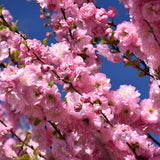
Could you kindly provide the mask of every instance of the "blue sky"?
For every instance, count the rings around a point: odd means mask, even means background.
[[[25,1],[27,0],[2,0],[1,3],[4,4],[4,7],[9,10],[12,15],[14,19],[14,21],[19,20],[18,23],[19,30],[27,35],[31,39],[35,38],[41,40],[45,39],[45,34],[48,30],[42,26],[44,22],[39,18],[40,14],[40,9],[38,5],[33,0],[30,2]],[[114,64],[110,62],[109,63],[106,59],[102,58],[103,61],[102,72],[106,74],[108,78],[110,78],[111,79],[112,89],[118,89],[120,85],[126,84],[130,84],[136,87],[137,91],[138,89],[141,94],[141,99],[148,98],[149,86],[149,79],[151,78],[147,77],[139,78],[137,75],[137,71],[131,67],[124,68],[124,66],[123,62],[119,64]],[[96,4],[98,7],[102,7],[106,9],[110,6],[114,7],[118,10],[118,14],[115,20],[116,25],[117,24],[123,21],[129,21],[129,17],[128,13],[124,8],[122,4],[117,0],[97,0]],[[48,41],[54,43],[55,43],[55,41],[53,37]]]

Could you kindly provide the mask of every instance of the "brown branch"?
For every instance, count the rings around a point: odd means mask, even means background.
[[[142,157],[137,155],[135,151],[135,149],[133,149],[131,145],[127,142],[126,144],[127,144],[130,149],[131,149],[135,156],[137,160],[146,160]]]
[[[103,112],[101,112],[101,116],[105,121],[107,123],[113,128],[114,128],[114,125],[111,123]]]
[[[11,129],[10,133],[15,137],[19,140],[18,141],[22,142],[23,145],[25,145],[33,150],[34,150],[34,147],[31,145],[29,145],[24,141],[17,135],[16,136],[16,132],[15,134]],[[44,156],[40,154],[42,153],[38,153],[39,156],[47,160],[48,159]],[[2,124],[7,128],[7,126],[1,119],[0,122]]]
[[[51,122],[52,121],[48,121],[48,122],[55,130],[59,135],[61,139],[65,139],[65,136],[63,135],[62,134],[58,128],[57,128],[56,124]]]
[[[153,142],[155,142],[160,148],[160,141],[159,143],[156,139],[152,138],[154,137],[152,136],[148,133],[147,132],[148,138],[149,138],[153,140]]]
[[[160,42],[158,40],[157,36],[156,36],[152,27],[146,19],[144,19],[145,23],[147,24],[151,31],[153,35],[155,40],[160,47]]]

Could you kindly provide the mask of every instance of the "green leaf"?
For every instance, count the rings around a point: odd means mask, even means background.
[[[103,36],[102,39],[103,44],[107,44],[110,45],[111,44],[109,40],[108,41],[107,37]]]
[[[38,149],[37,148],[33,150],[35,151],[33,153],[35,157],[34,156],[33,160],[38,160]]]
[[[0,25],[0,30],[5,30],[7,28],[3,25]]]
[[[17,27],[18,20],[17,19],[13,26],[16,27]]]
[[[57,131],[53,131],[52,134],[55,136],[57,133]]]
[[[0,15],[2,15],[2,11],[4,8],[3,7],[3,3],[0,7]]]
[[[14,32],[18,31],[18,27],[17,26],[18,21],[17,19],[13,26],[9,24],[9,29]]]
[[[102,39],[100,37],[96,37],[96,38],[92,40],[93,45],[98,44],[98,42]]]
[[[74,29],[76,29],[76,25],[74,24],[72,25],[70,25],[71,30]]]
[[[92,103],[97,104],[101,105],[103,103],[98,99],[96,100]]]
[[[32,133],[29,133],[28,131],[27,135],[26,142],[25,140],[26,144],[28,144],[31,138]]]
[[[22,44],[23,44],[28,48],[27,42],[25,41],[23,41]]]
[[[37,118],[34,122],[35,127],[36,126],[40,124],[41,120]]]
[[[127,58],[130,58],[130,50],[127,50],[126,53]]]
[[[46,81],[48,82],[48,85],[51,89],[54,84],[55,84],[54,81]]]
[[[132,63],[132,66],[136,67],[137,66],[137,62],[138,61],[134,60],[130,63]]]
[[[31,117],[28,119],[31,121],[35,120]]]
[[[27,152],[27,147],[25,145],[24,152]]]
[[[23,156],[18,159],[20,160],[32,160],[32,159],[28,154],[24,154]]]
[[[139,148],[139,144],[140,143],[136,142],[131,144],[133,149]]]
[[[48,38],[44,38],[46,39],[43,39],[43,43],[46,47],[47,46],[47,42]]]
[[[115,32],[113,31],[110,37],[110,42],[112,43],[114,40],[114,36]]]
[[[66,105],[67,103],[67,97],[64,97],[64,101]]]
[[[16,148],[24,146],[23,145],[23,143],[22,142],[18,142],[15,146]]]
[[[72,77],[69,78],[69,83],[73,82],[72,81]]]
[[[13,53],[16,63],[19,59],[20,51],[13,51]]]

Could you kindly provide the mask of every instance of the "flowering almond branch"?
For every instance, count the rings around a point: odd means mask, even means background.
[[[116,160],[127,159],[135,159],[139,160],[148,159],[159,158],[160,152],[159,148],[153,144],[154,138],[149,136],[148,133],[152,132],[157,135],[159,128],[160,111],[159,107],[160,103],[159,99],[160,89],[158,85],[160,77],[159,56],[159,28],[158,28],[160,20],[158,14],[160,10],[160,4],[158,0],[150,1],[144,1],[133,0],[129,1],[121,0],[131,15],[132,21],[128,22],[124,21],[119,24],[114,24],[114,19],[117,15],[117,10],[111,6],[107,9],[95,7],[94,0],[87,1],[67,0],[55,1],[51,0],[45,1],[37,0],[38,5],[42,8],[40,18],[49,20],[43,25],[52,27],[52,33],[47,32],[46,36],[49,37],[54,33],[58,42],[55,44],[47,45],[47,38],[43,40],[43,44],[38,39],[29,39],[20,32],[17,27],[17,22],[13,23],[12,18],[8,11],[1,6],[0,11],[0,63],[3,68],[0,72],[0,100],[4,102],[0,107],[1,122],[6,121],[11,124],[11,128],[0,122],[0,139],[2,143],[0,156],[6,158],[18,158],[25,159],[33,157],[36,159],[65,159],[69,160],[94,159],[112,159]],[[132,85],[122,85],[116,90],[111,90],[111,86],[110,79],[103,73],[101,73],[102,62],[99,55],[114,63],[120,63],[123,59],[126,66],[131,66],[139,71],[139,77],[147,75],[151,77],[149,95],[149,99],[140,99],[140,93]],[[24,136],[19,126],[19,118],[24,115],[26,123],[32,126],[32,135]],[[17,144],[16,139],[21,142],[19,150],[13,147]],[[6,136],[10,132],[16,138]],[[66,93],[65,95],[61,93],[61,86]],[[44,157],[41,157],[40,150]]]

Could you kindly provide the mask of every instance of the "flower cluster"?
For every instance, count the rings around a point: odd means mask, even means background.
[[[0,65],[2,66],[0,72],[0,100],[4,103],[0,107],[0,157],[5,160],[14,159],[37,159],[44,160],[48,159],[67,160],[144,160],[142,159],[154,160],[160,158],[160,148],[153,144],[154,139],[149,132],[159,135],[160,125],[159,127],[160,115],[159,103],[160,89],[158,85],[160,77],[159,56],[159,28],[160,20],[158,15],[160,11],[160,2],[156,0],[151,1],[145,0],[140,1],[136,0],[121,0],[130,13],[131,17],[131,21],[115,25],[113,20],[117,14],[117,10],[110,6],[107,11],[103,8],[96,7],[93,0],[84,0],[80,1],[76,0],[36,0],[41,8],[41,20],[48,19],[49,23],[44,26],[51,26],[52,32],[47,32],[46,36],[49,37],[54,33],[58,42],[47,47],[46,38],[42,42],[36,39],[29,39],[19,31],[15,23],[12,22],[12,18],[8,11],[0,6]],[[115,63],[120,63],[124,57],[125,63],[139,69],[143,74],[147,74],[151,76],[149,99],[144,99],[140,101],[140,93],[132,85],[122,85],[116,90],[111,90],[110,78],[100,71],[102,64],[100,54],[108,60]],[[140,68],[139,63],[144,65],[147,70],[146,61],[148,62],[150,71],[147,71]],[[132,61],[133,54],[140,58],[139,61]],[[67,94],[61,94],[60,85]],[[26,125],[21,122],[24,116]],[[24,132],[19,123],[23,124]]]

